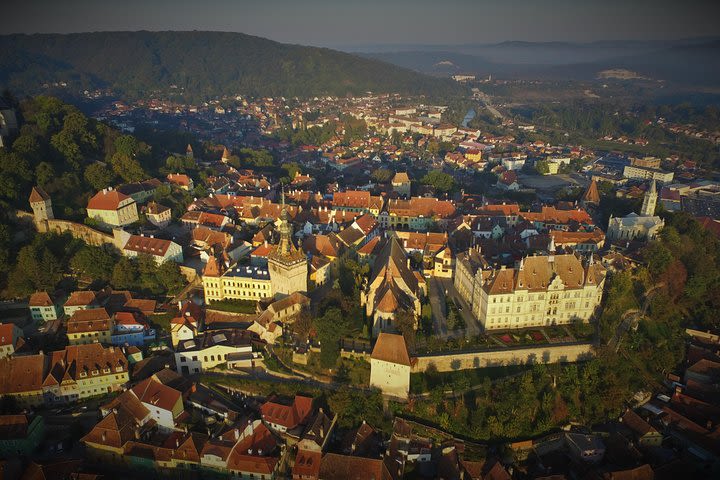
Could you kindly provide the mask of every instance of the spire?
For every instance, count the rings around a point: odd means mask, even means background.
[[[657,193],[656,183],[654,179],[651,182],[649,187],[645,194],[640,214],[640,216],[645,217],[654,216],[655,212],[658,194]]]

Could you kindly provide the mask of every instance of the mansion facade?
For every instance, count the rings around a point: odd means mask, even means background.
[[[601,302],[607,270],[600,264],[595,262],[592,256],[586,261],[573,254],[534,256],[523,258],[516,268],[490,268],[477,248],[457,255],[454,284],[458,292],[471,307],[472,313],[486,330],[548,326],[572,323],[576,321],[588,322]]]

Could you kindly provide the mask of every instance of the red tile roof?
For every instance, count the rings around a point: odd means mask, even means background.
[[[30,307],[50,306],[54,305],[48,293],[43,291],[44,292],[38,292],[34,293],[30,296],[29,303]]]
[[[277,397],[273,397],[261,406],[261,410],[262,418],[267,422],[283,426],[289,430],[304,422],[312,411],[313,398],[296,395],[290,405],[279,403]]]
[[[412,365],[405,341],[402,335],[381,332],[372,351],[371,358],[374,359],[408,366]]]
[[[169,248],[172,242],[168,240],[137,235],[131,235],[128,240],[124,248],[124,249],[147,254],[159,256],[164,256]]]
[[[130,197],[116,190],[104,190],[99,192],[89,200],[87,208],[97,210],[117,210],[120,203],[130,198]]]

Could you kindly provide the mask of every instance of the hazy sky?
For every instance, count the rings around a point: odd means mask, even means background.
[[[3,0],[0,10],[0,33],[72,32],[126,30],[207,30],[243,32],[284,42],[324,46],[387,44],[439,44],[486,43],[510,40],[545,41],[584,41],[626,39],[668,39],[699,36],[720,35],[720,0],[353,0],[16,0]]]

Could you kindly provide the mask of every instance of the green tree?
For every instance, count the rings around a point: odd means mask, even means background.
[[[138,269],[135,263],[126,257],[121,257],[114,267],[112,273],[111,284],[117,289],[128,289],[133,288],[139,275]]]
[[[88,184],[95,190],[99,191],[112,185],[113,185],[115,178],[114,172],[105,165],[98,163],[92,163],[84,170],[84,177]]]
[[[447,174],[437,170],[431,171],[422,178],[422,183],[433,187],[436,192],[445,193],[450,192],[454,188],[455,184],[453,177]]]

